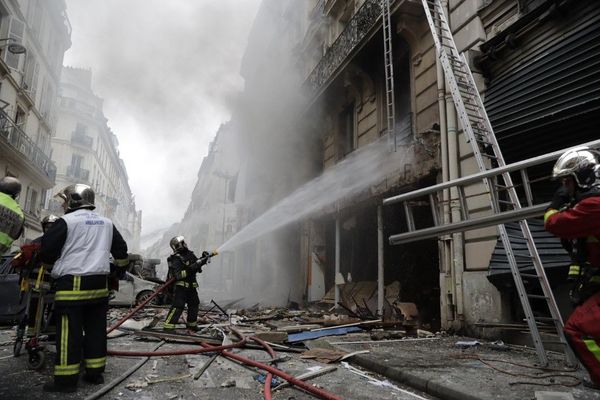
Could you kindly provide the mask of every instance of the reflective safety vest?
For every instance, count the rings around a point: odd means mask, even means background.
[[[81,209],[67,214],[62,217],[67,226],[67,236],[59,258],[52,269],[52,276],[56,278],[66,275],[74,275],[79,276],[103,274],[108,275],[110,271],[110,251],[113,238],[113,224],[111,220],[101,216],[91,210]]]
[[[24,222],[24,214],[19,205],[12,197],[4,193],[0,193],[0,255],[2,255],[8,251],[15,240],[20,236]]]

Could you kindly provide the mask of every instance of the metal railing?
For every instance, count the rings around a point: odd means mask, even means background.
[[[555,160],[568,149],[558,151],[535,157],[454,180],[388,198],[383,201],[384,206],[401,203],[406,217],[408,231],[390,236],[389,241],[392,245],[407,243],[437,237],[456,232],[462,232],[535,217],[542,215],[549,203],[536,203],[533,195],[527,170]],[[498,203],[508,203],[503,198],[503,193],[506,189],[495,185],[495,178],[505,173],[519,173],[520,186],[514,188],[519,190],[519,194],[525,201],[520,210],[514,210],[509,207],[498,207],[504,211],[493,214],[472,219],[468,205],[469,200],[482,195],[491,196],[492,201]],[[427,204],[431,207],[433,226],[415,226],[412,207]],[[443,223],[441,213],[442,209],[452,207],[452,203],[460,206],[461,220],[450,223]],[[481,185],[487,179],[493,189],[492,193],[486,192],[476,192],[469,194],[466,188],[475,185]],[[445,191],[452,189],[457,193],[457,197],[443,201]],[[600,139],[582,145],[597,149],[600,148]]]
[[[342,64],[346,61],[353,51],[367,36],[371,31],[381,16],[381,0],[367,0],[352,17],[342,32],[336,39],[321,59],[305,81],[305,85],[310,91],[317,92],[337,71]]]
[[[13,120],[7,115],[5,111],[0,110],[0,137],[17,152],[24,156],[29,161],[39,170],[41,174],[47,176],[50,181],[54,184],[56,173],[56,166],[48,156],[33,141],[21,128],[17,126]]]

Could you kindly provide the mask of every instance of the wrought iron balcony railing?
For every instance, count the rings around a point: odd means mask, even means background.
[[[367,36],[371,31],[381,16],[381,0],[367,0],[363,4],[350,20],[344,29],[327,51],[307,78],[304,84],[311,94],[316,94],[324,84],[328,82],[354,50]]]
[[[17,126],[13,120],[7,115],[5,111],[0,110],[0,137],[18,153],[22,155],[37,168],[40,173],[46,176],[54,185],[56,174],[56,166],[46,154],[33,141],[21,128]]]
[[[66,175],[73,178],[88,182],[89,178],[89,170],[78,167],[71,165],[67,167]]]

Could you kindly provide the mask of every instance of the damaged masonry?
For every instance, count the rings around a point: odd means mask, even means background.
[[[600,391],[588,387],[588,374],[573,353],[562,328],[573,311],[567,279],[573,257],[560,239],[544,229],[543,216],[560,182],[552,179],[552,166],[567,149],[581,145],[600,150],[598,109],[600,100],[600,2],[529,0],[262,0],[258,6],[240,66],[244,89],[228,102],[230,117],[221,122],[200,165],[183,218],[141,245],[140,214],[132,201],[124,212],[116,196],[102,196],[112,213],[131,223],[137,256],[130,256],[129,273],[112,297],[108,314],[108,361],[102,385],[80,384],[76,394],[61,394],[61,398],[178,399],[204,398],[445,399],[600,399]],[[20,301],[3,309],[5,329],[0,332],[0,398],[46,398],[40,387],[53,374],[54,335],[48,322],[52,308],[52,287],[35,289],[47,303],[27,331],[12,326],[29,310],[10,269],[10,259],[4,260],[5,283]],[[198,256],[206,249],[208,263],[200,269],[197,282],[200,305],[197,325],[190,326],[186,310],[171,331],[162,329],[171,317],[173,275],[168,273],[173,238],[181,235]],[[83,77],[86,91],[101,114],[102,99],[91,93],[91,70],[62,69],[69,85]],[[73,152],[71,178],[86,180],[98,170],[86,170],[85,160]],[[56,146],[63,146],[61,132],[69,119],[58,119]],[[79,139],[90,134],[80,122],[74,126]],[[47,211],[56,211],[57,203],[46,201]],[[67,86],[60,92],[68,110]],[[14,57],[3,54],[0,68]],[[11,134],[0,137],[10,145]],[[106,126],[108,138],[117,138]]]

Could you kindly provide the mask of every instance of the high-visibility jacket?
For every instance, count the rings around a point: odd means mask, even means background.
[[[12,244],[22,233],[24,221],[24,214],[19,205],[12,197],[4,193],[0,192],[0,255],[6,253],[10,248]]]
[[[80,209],[69,213],[57,220],[43,236],[40,254],[41,261],[46,264],[54,264],[51,270],[52,275],[55,279],[56,293],[55,301],[85,301],[105,298],[108,296],[107,277],[110,271],[109,255],[113,255],[116,266],[124,266],[128,264],[127,246],[121,235],[108,218],[102,217],[90,210]]]
[[[545,226],[546,230],[563,239],[572,239],[585,238],[586,244],[586,257],[591,266],[596,267],[600,267],[600,194],[583,198],[572,207],[561,211],[554,209],[548,209],[544,216]]]

